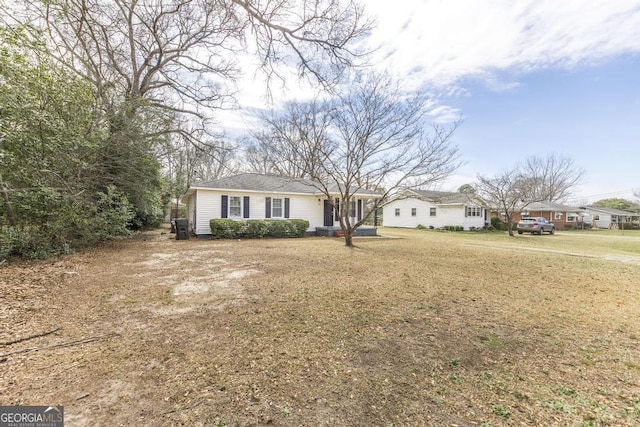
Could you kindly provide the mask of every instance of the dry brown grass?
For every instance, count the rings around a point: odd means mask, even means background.
[[[0,348],[2,353],[118,333],[87,344],[0,356],[0,394],[3,404],[63,404],[68,425],[352,425],[356,426],[455,425],[637,425],[640,419],[640,235],[564,234],[510,238],[503,234],[444,233],[410,230],[381,230],[388,238],[356,239],[357,248],[350,249],[334,238],[238,241],[175,241],[157,233],[51,262],[3,266],[0,270],[0,342],[60,327],[57,333]]]

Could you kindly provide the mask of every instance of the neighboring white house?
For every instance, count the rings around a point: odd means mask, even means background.
[[[211,235],[209,221],[214,218],[247,219],[301,219],[309,221],[309,232],[315,232],[317,228],[330,227],[339,227],[339,213],[332,205],[318,186],[307,180],[279,176],[246,173],[217,179],[213,181],[191,185],[181,200],[187,207],[190,230],[198,236]],[[357,190],[350,206],[350,216],[354,222],[362,218],[367,200],[382,197],[378,193],[368,190]],[[339,192],[335,186],[335,191],[329,192],[338,199]]]
[[[612,208],[591,206],[587,206],[583,208],[586,214],[584,219],[585,223],[591,222],[592,227],[597,228],[609,229],[610,228],[619,228],[619,224],[639,221],[640,215],[632,212]]]
[[[449,192],[414,190],[405,190],[383,208],[383,225],[389,227],[416,228],[419,224],[426,227],[441,228],[447,226],[462,226],[465,230],[482,228],[489,223],[488,210],[480,200],[473,196],[461,193]]]

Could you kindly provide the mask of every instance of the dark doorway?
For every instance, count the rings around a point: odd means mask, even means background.
[[[324,200],[324,221],[323,225],[326,226],[333,226],[333,216],[332,207],[328,200]]]

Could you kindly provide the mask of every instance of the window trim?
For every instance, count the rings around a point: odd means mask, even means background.
[[[416,217],[417,215],[417,208],[413,207],[412,209],[411,207],[411,215],[412,217]]]
[[[466,209],[466,216],[469,217],[482,217],[482,207],[478,206],[467,206]]]
[[[429,216],[431,217],[435,217],[437,216],[437,212],[436,207],[430,207]]]
[[[271,200],[271,218],[284,218],[285,203],[283,197],[272,197]],[[275,203],[276,199],[280,201],[280,207],[278,208],[275,207]],[[276,215],[276,209],[280,209],[280,215]]]
[[[237,196],[229,195],[228,198],[228,218],[243,218],[243,197],[241,196]],[[238,199],[239,201],[239,205],[237,206],[232,206],[232,200],[234,199]],[[237,215],[232,214],[232,207],[235,208],[239,209],[239,214]]]

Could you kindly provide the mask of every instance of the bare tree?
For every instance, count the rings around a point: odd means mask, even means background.
[[[499,214],[502,221],[506,224],[509,235],[513,237],[513,217],[533,201],[529,196],[533,192],[534,188],[532,181],[523,174],[519,166],[512,169],[502,172],[494,176],[490,177],[478,175],[476,187],[481,197]]]
[[[323,106],[317,100],[308,103],[294,102],[287,104],[282,113],[268,112],[258,112],[259,125],[251,131],[252,142],[248,145],[245,154],[250,170],[257,173],[269,173],[298,178],[316,177],[320,175],[325,153],[332,151],[332,143],[329,138],[328,133],[331,122],[331,111]]]
[[[7,11],[7,17],[13,16],[21,24],[29,24],[37,31],[44,28],[50,42],[48,48],[60,62],[92,83],[106,102],[117,102],[123,98],[134,100],[143,99],[152,105],[205,119],[212,110],[233,106],[233,91],[229,86],[241,72],[234,60],[234,54],[248,49],[258,56],[268,82],[275,77],[285,78],[277,66],[298,64],[299,74],[328,87],[339,78],[344,69],[354,65],[362,55],[351,47],[354,40],[365,34],[371,26],[359,4],[354,0],[316,0],[253,2],[245,0],[165,0],[161,1],[111,0],[68,0],[57,2],[37,0],[21,0],[21,10]]]
[[[232,162],[234,155],[235,147],[223,141],[216,141],[210,144],[202,144],[194,145],[174,134],[170,141],[166,144],[158,155],[162,160],[165,178],[168,183],[168,191],[171,199],[175,201],[178,208],[180,198],[193,182],[205,182],[234,172]]]
[[[310,178],[338,212],[341,229],[344,233],[346,246],[353,246],[352,234],[378,209],[388,202],[391,196],[401,188],[416,188],[431,185],[444,179],[460,166],[458,150],[449,142],[457,125],[448,128],[430,126],[427,120],[428,100],[423,94],[407,95],[387,76],[369,76],[350,83],[344,94],[331,101],[311,104],[314,110],[304,112],[329,119],[303,121],[298,117],[300,110],[296,108],[289,109],[284,120],[287,124],[297,123],[307,127],[306,135],[311,135],[308,141],[314,148],[313,162],[302,161],[298,166],[304,170],[304,176]],[[364,190],[375,190],[382,193],[382,197],[374,202],[360,220],[354,221],[349,213],[352,202]],[[265,127],[272,136],[279,133],[268,121]],[[293,158],[296,164],[301,158]]]
[[[8,28],[23,28],[46,43],[35,43],[33,47],[54,58],[64,67],[89,82],[98,98],[101,111],[100,123],[109,133],[107,143],[119,141],[156,149],[179,134],[178,139],[199,147],[200,152],[209,150],[210,145],[221,140],[211,137],[211,130],[219,125],[215,122],[215,111],[236,107],[234,82],[244,72],[236,60],[240,52],[252,54],[258,61],[255,66],[266,77],[265,94],[270,95],[271,82],[276,78],[285,85],[288,69],[297,69],[298,76],[329,90],[345,70],[364,61],[364,53],[358,51],[354,42],[369,31],[371,24],[357,0],[278,0],[262,2],[245,0],[18,0],[0,4],[0,22],[6,23]],[[114,147],[104,161],[118,164],[105,164],[103,170],[119,172],[123,159],[116,154],[121,151]],[[190,153],[172,149],[178,164],[191,157]],[[217,154],[228,153],[224,146],[220,146]],[[136,159],[125,158],[127,167]],[[130,137],[134,130],[136,136],[135,143]]]
[[[532,194],[528,195],[530,199],[545,201],[563,201],[571,196],[571,191],[584,175],[584,171],[576,166],[574,160],[569,157],[562,157],[556,154],[552,154],[545,157],[535,156],[527,158],[523,165],[523,172],[533,183]]]
[[[513,237],[513,218],[531,203],[545,201],[556,201],[566,199],[584,173],[575,166],[573,159],[551,155],[545,158],[535,156],[528,158],[521,164],[515,166],[514,168],[490,177],[478,175],[476,187],[479,193],[501,216],[501,220],[506,223],[509,235]]]

